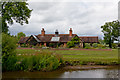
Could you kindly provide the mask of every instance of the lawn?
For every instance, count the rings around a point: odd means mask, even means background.
[[[115,49],[109,51],[101,50],[88,50],[90,49],[86,50],[53,50],[45,49],[41,50],[27,49],[17,49],[17,54],[20,54],[18,55],[23,54],[25,55],[30,54],[28,55],[32,54],[36,54],[34,53],[43,51],[47,52],[51,52],[55,54],[62,55],[64,61],[72,62],[77,61],[79,61],[80,64],[86,64],[91,63],[100,64],[104,64],[109,65],[118,64],[118,51],[119,50]]]

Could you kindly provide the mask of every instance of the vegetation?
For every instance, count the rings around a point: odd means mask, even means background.
[[[97,48],[98,46],[97,42],[96,44],[95,42],[92,46],[94,47],[92,48]]]
[[[23,50],[20,51],[24,51],[19,53],[23,53],[22,54],[17,54],[17,56],[12,57],[14,56],[12,56],[8,58],[6,66],[3,67],[3,70],[6,71],[14,71],[18,70],[31,71],[35,70],[44,71],[49,71],[57,69],[62,63],[62,58],[57,55],[50,53],[52,52],[41,51],[37,50],[33,52],[35,53],[27,54],[26,53],[24,54],[23,52],[25,51]],[[31,49],[30,51],[28,50],[27,52],[31,52]]]
[[[117,34],[119,34],[119,27],[120,29],[119,21],[112,21],[114,22],[109,22],[105,23],[105,25],[101,26],[102,30],[102,31],[104,34],[104,40],[106,44],[109,44],[109,47],[112,48],[112,43],[116,40],[118,40],[118,35],[119,36],[120,36],[120,35]]]
[[[85,43],[85,49],[90,49],[91,47],[89,43]]]
[[[17,32],[17,37],[18,41],[19,41],[21,37],[25,37],[26,36],[23,32],[19,32],[18,34]]]
[[[67,43],[67,47],[69,48],[76,47],[74,46],[80,43],[80,38],[76,36],[73,38],[72,39],[72,40],[68,42]]]
[[[115,50],[118,46],[118,44],[112,43],[112,46]]]
[[[104,40],[100,39],[99,38],[99,43],[103,45],[105,45],[105,44]]]
[[[55,53],[56,55],[62,55],[63,57],[63,61],[61,58],[61,62],[64,61],[64,63],[66,66],[68,62],[70,65],[87,65],[91,63],[95,64],[96,65],[113,65],[120,64],[118,61],[118,51],[117,49],[113,50],[107,50],[109,51],[105,50],[99,50],[101,51],[95,50],[90,50],[92,49],[84,50],[54,50],[44,49],[46,50],[41,50],[39,51],[44,51],[52,53]],[[30,54],[28,55],[33,54],[37,51],[33,49],[28,50],[24,49],[17,49],[17,54],[22,54],[20,55],[26,54]],[[60,59],[61,56],[59,56]]]
[[[0,3],[2,6],[1,5],[2,9],[1,9],[0,13],[2,16],[2,32],[7,33],[8,33],[8,27],[7,23],[11,25],[13,24],[13,20],[17,21],[16,22],[21,24],[22,25],[24,24],[22,23],[27,23],[28,25],[28,18],[30,18],[30,15],[32,10],[29,9],[27,5],[29,4],[25,2],[2,2]]]
[[[14,58],[13,59],[11,58],[13,57],[15,57],[16,41],[15,38],[10,36],[10,35],[2,33],[2,64],[3,68],[8,66],[9,62],[9,59],[11,59],[13,60],[14,62]],[[11,63],[11,65],[12,65],[12,64]]]
[[[16,48],[16,42],[15,38],[14,38],[9,35],[2,33],[2,57],[6,58],[11,55],[13,55]]]
[[[69,41],[68,43],[67,41],[67,47],[70,48],[75,47],[75,45],[73,41]]]

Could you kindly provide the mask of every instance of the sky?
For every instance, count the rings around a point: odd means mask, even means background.
[[[74,34],[76,34],[80,36],[96,36],[103,37],[103,33],[101,31],[101,26],[105,24],[105,22],[110,22],[116,20],[118,20],[118,4],[119,0],[82,0],[28,0],[28,7],[33,10],[31,14],[31,16],[29,20],[29,24],[19,25],[21,24],[15,23],[13,25],[9,25],[9,30],[12,35],[16,35],[18,32],[22,32],[26,34],[27,36],[41,34],[41,29],[44,28],[46,32],[44,33],[49,34],[54,34],[55,30],[58,29],[59,33],[62,34],[67,34],[69,33],[69,29],[72,28]]]

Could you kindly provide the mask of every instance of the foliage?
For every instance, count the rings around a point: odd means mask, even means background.
[[[38,51],[40,50],[33,52],[35,53],[29,54],[31,53],[27,54],[23,53],[24,52],[24,49],[23,51],[22,49],[23,52],[19,52],[21,53],[21,55],[17,55],[17,57],[13,56],[15,57],[12,57],[8,58],[7,62],[6,60],[7,66],[8,67],[4,66],[3,65],[4,71],[14,71],[18,70],[19,72],[19,70],[30,71],[36,70],[43,71],[49,71],[57,69],[63,62],[61,56],[59,55],[53,54],[50,52],[42,51]],[[26,51],[29,52],[29,50]]]
[[[79,37],[75,36],[76,37],[72,38],[72,40],[68,42],[67,43],[67,47],[70,48],[75,47],[75,44],[79,44],[80,42],[80,41]]]
[[[28,47],[27,44],[26,45],[25,43],[20,46],[22,47]]]
[[[99,47],[98,46],[98,44],[97,43],[93,43],[92,47],[93,46],[95,48]]]
[[[54,45],[55,44],[51,43],[50,42],[49,47],[54,47]]]
[[[69,41],[68,43],[67,41],[67,47],[70,48],[75,47],[75,45],[73,41]]]
[[[111,50],[113,49],[96,49],[92,50],[94,49],[90,50],[92,49],[85,50],[87,49],[73,50],[75,49],[71,50],[56,50],[42,49],[44,50],[39,50],[39,52],[41,52],[54,53],[56,57],[59,61],[60,63],[60,59],[62,64],[62,62],[65,63],[67,61],[71,63],[69,64],[76,65],[86,65],[90,63],[95,63],[97,65],[106,65],[104,64],[109,65],[119,64],[118,59],[118,50],[116,49]],[[25,55],[28,57],[28,55],[30,55],[34,54],[35,52],[36,54],[36,50],[32,49],[28,50],[24,49],[25,50],[21,49],[17,49],[17,54],[20,54],[21,52],[20,58],[22,58],[21,56],[24,54]],[[62,56],[63,58],[60,57]],[[25,54],[29,54],[27,55]]]
[[[7,57],[15,54],[14,53],[14,52],[16,48],[16,39],[13,37],[12,37],[9,35],[2,33],[2,54],[3,60],[9,58]],[[4,62],[5,61],[3,61],[3,62]]]
[[[2,63],[3,69],[11,70],[13,70],[14,66],[12,65],[15,63],[16,59],[14,58],[15,54],[16,44],[16,39],[15,38],[10,36],[10,35],[2,33]],[[11,66],[7,66],[10,65],[11,64]],[[9,68],[10,69],[8,69],[8,68]]]
[[[118,44],[112,43],[112,46],[113,48],[117,48],[118,46]]]
[[[78,44],[80,42],[80,38],[76,36],[74,38],[73,37],[71,41],[75,42],[74,43],[74,44]]]
[[[99,43],[103,45],[105,44],[104,40],[100,39],[99,38]]]
[[[7,33],[8,31],[8,27],[7,23],[11,25],[13,24],[13,20],[17,21],[16,22],[21,24],[22,25],[25,23],[29,24],[28,23],[28,18],[30,18],[30,15],[32,10],[29,9],[27,5],[29,4],[25,2],[1,2],[2,8],[2,10],[0,12],[2,16],[2,32]]]
[[[17,38],[19,41],[21,37],[25,37],[26,36],[23,32],[19,32],[18,34],[17,32]]]
[[[89,43],[85,43],[85,49],[90,49],[91,47]]]
[[[106,48],[106,46],[102,44],[98,44],[98,47],[99,49]]]
[[[119,21],[115,21],[111,22],[106,22],[102,27],[101,25],[102,31],[104,34],[104,40],[106,44],[109,44],[109,47],[112,48],[112,44],[114,40],[119,40],[117,39],[119,35],[118,36],[119,32],[119,29],[117,28],[120,28]]]
[[[4,62],[2,64],[2,70],[5,71],[12,71],[17,69],[15,68],[17,68],[15,64],[17,61],[17,57],[13,55],[9,56],[8,57],[5,61],[4,59]]]

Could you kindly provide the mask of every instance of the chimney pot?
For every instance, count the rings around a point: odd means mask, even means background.
[[[59,34],[58,30],[56,28],[55,35],[56,36],[60,35]]]

